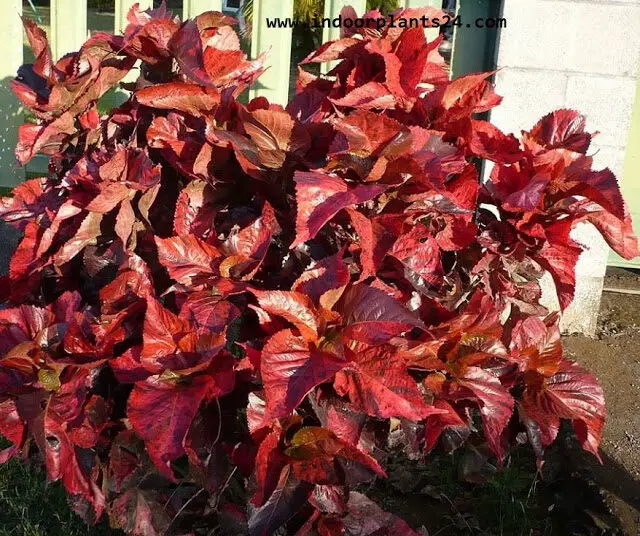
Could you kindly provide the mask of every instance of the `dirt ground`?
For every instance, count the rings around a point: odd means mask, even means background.
[[[604,491],[607,502],[619,519],[625,534],[632,536],[640,535],[640,295],[622,294],[605,291],[601,303],[598,336],[596,340],[580,336],[565,337],[565,348],[569,356],[579,362],[598,377],[604,389],[608,414],[601,448],[603,452],[603,466],[587,461],[587,469],[593,472],[593,478]],[[605,280],[605,288],[630,289],[640,290],[640,274],[620,269],[610,269]]]

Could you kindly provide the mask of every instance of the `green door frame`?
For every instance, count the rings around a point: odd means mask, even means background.
[[[456,14],[463,25],[454,27],[452,59],[451,58],[452,79],[465,74],[496,70],[496,46],[498,30],[494,28],[475,28],[475,21],[480,18],[485,20],[490,18],[495,19],[500,16],[502,0],[458,0]]]

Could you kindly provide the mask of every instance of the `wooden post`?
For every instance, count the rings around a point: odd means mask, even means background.
[[[50,21],[51,25],[50,36],[50,42],[54,61],[69,53],[77,51],[87,38],[87,0],[51,0],[50,7]]]
[[[23,121],[21,108],[9,85],[10,80],[16,76],[17,70],[23,60],[23,32],[20,17],[22,13],[22,0],[1,0],[0,5],[0,34],[3,40],[3,48],[0,60],[0,187],[12,187],[24,180],[24,169],[18,166],[14,152],[18,137],[18,127]]]
[[[127,15],[133,4],[138,3],[140,10],[145,10],[153,7],[153,0],[115,0],[114,34],[122,34],[128,24]],[[117,87],[115,90],[113,98],[113,105],[117,106],[126,101],[129,97],[129,92]],[[133,69],[125,76],[121,82],[135,82],[138,76],[137,70],[139,63],[138,61]]]
[[[183,20],[194,17],[206,11],[222,11],[222,0],[183,0]]]
[[[366,0],[324,0],[324,8],[323,19],[329,19],[329,23],[323,20],[323,35],[322,39],[323,43],[340,39],[341,27],[333,27],[332,22],[334,18],[338,17],[343,7],[350,6],[354,8],[359,17],[363,16],[366,11]],[[333,61],[321,64],[321,72],[325,73],[334,68],[337,63]]]
[[[324,5],[324,13],[323,17],[331,20],[331,21],[339,15],[343,7],[350,6],[354,8],[358,16],[361,17],[366,13],[366,0],[325,0]],[[341,27],[327,27],[326,24],[323,28],[323,42],[333,41],[340,38]]]
[[[138,2],[140,10],[145,10],[153,7],[153,0],[115,0],[115,13],[114,34],[122,34],[128,23],[126,17],[132,5]]]
[[[267,58],[267,69],[249,91],[249,97],[264,96],[272,103],[286,105],[288,100],[290,73],[292,32],[292,28],[268,28],[267,23],[267,17],[272,20],[278,19],[282,20],[293,17],[293,0],[254,0],[251,48],[251,57],[256,58],[262,51],[268,51]]]

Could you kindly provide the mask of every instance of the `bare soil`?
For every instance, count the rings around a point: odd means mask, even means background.
[[[601,303],[598,336],[595,340],[580,336],[565,337],[565,348],[569,356],[577,361],[597,376],[604,389],[608,413],[601,447],[603,466],[587,458],[584,471],[591,472],[593,480],[604,490],[606,501],[619,519],[624,534],[632,536],[640,535],[640,295],[604,292]],[[605,280],[605,288],[631,289],[640,290],[640,274],[622,269],[610,269]]]

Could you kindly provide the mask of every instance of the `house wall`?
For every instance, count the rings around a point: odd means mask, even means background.
[[[491,121],[505,131],[518,133],[533,126],[538,119],[550,111],[563,107],[576,109],[587,115],[587,129],[601,132],[593,140],[590,152],[594,155],[594,168],[609,167],[621,181],[625,150],[640,151],[638,147],[626,147],[640,65],[640,0],[504,0],[501,16],[507,18],[507,27],[499,31],[497,47],[497,66],[501,69],[496,75],[497,92],[504,97],[502,104],[491,112]],[[589,248],[581,256],[576,269],[577,284],[575,301],[563,316],[563,329],[594,336],[609,248],[591,224],[581,224],[573,233],[574,239]],[[550,277],[544,284],[545,303],[553,308],[558,306]]]

